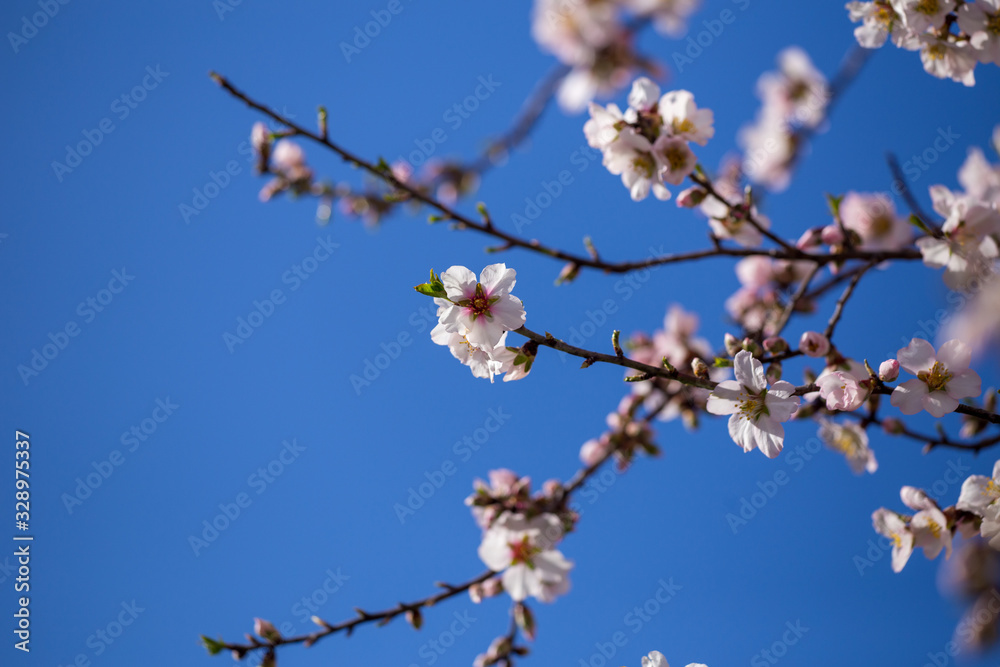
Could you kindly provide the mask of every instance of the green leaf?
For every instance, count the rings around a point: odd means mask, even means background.
[[[210,638],[202,634],[201,639],[209,654],[211,655],[215,655],[221,652],[225,648],[223,643]]]

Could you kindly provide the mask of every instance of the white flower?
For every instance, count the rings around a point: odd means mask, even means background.
[[[985,204],[953,193],[945,187],[940,185],[929,188],[935,211],[947,218],[942,228],[945,238],[923,237],[916,242],[921,251],[924,264],[932,268],[945,267],[944,282],[952,290],[964,290],[975,280],[992,273],[992,263],[1000,254],[996,241],[993,237],[1000,229],[1000,213]]]
[[[969,149],[967,158],[958,172],[958,180],[965,190],[967,196],[972,199],[995,204],[1000,203],[1000,165],[991,165],[986,159],[982,151],[975,147]]]
[[[622,0],[622,4],[638,15],[653,17],[656,29],[660,32],[674,38],[682,37],[686,29],[686,18],[699,7],[701,0]]]
[[[840,205],[839,211],[845,228],[855,231],[862,238],[861,248],[872,250],[896,250],[909,245],[912,239],[912,229],[908,222],[897,215],[892,201],[885,193],[871,194],[861,194],[854,192],[848,192]]]
[[[936,354],[933,346],[924,339],[914,338],[908,346],[899,350],[897,355],[901,368],[918,377],[896,386],[890,398],[891,404],[907,415],[912,415],[924,409],[937,418],[955,411],[959,404],[959,399],[977,396],[981,393],[981,380],[978,374],[969,368],[972,350],[958,339],[945,342]]]
[[[562,526],[559,518],[551,514],[543,514],[529,520],[523,515],[506,512],[486,531],[478,552],[484,563],[494,571],[503,572],[502,579],[504,588],[514,600],[519,602],[531,596],[543,602],[551,602],[556,596],[567,593],[570,585],[568,574],[573,564],[552,546],[562,538]]]
[[[1000,0],[976,0],[964,3],[958,10],[958,23],[963,32],[970,36],[970,43],[977,52],[979,62],[1000,64]]]
[[[876,472],[878,465],[874,454],[869,447],[869,441],[866,431],[857,424],[853,423],[839,423],[824,419],[820,419],[819,436],[827,446],[845,456],[850,467],[855,474],[861,474],[866,471],[870,473]]]
[[[677,90],[663,95],[659,102],[659,111],[671,135],[705,146],[714,135],[714,112],[709,109],[698,109],[694,101],[694,96],[686,90]]]
[[[621,29],[615,10],[614,3],[602,0],[581,3],[564,0],[536,0],[532,20],[532,35],[541,46],[554,54],[564,63],[571,65],[585,64],[592,60],[594,52],[610,43]]]
[[[992,477],[988,477],[981,475],[972,475],[965,480],[962,486],[959,499],[956,504],[957,509],[973,513],[981,517],[986,516],[992,509],[996,509],[1000,506],[997,502],[1000,498],[1000,459],[994,465]]]
[[[502,334],[496,346],[489,348],[478,347],[470,343],[465,335],[447,330],[447,325],[439,324],[431,331],[432,341],[440,345],[447,345],[453,356],[464,365],[469,366],[474,376],[480,378],[488,378],[492,383],[496,374],[509,373],[503,380],[507,381],[523,377],[528,373],[519,373],[516,377],[512,377],[513,361],[517,355],[505,346],[507,331]]]
[[[977,63],[977,54],[967,43],[954,41],[947,39],[942,39],[931,33],[925,33],[918,36],[914,44],[919,44],[921,60],[926,71],[937,78],[948,78],[970,87],[975,85],[974,69]]]
[[[829,91],[825,77],[816,69],[806,52],[799,47],[787,47],[778,56],[779,72],[766,72],[758,82],[758,94],[762,98],[765,108],[769,107],[786,121],[790,121],[810,127],[817,127],[823,120],[829,100]]]
[[[689,147],[686,140],[678,137],[670,137],[661,135],[653,146],[653,153],[660,166],[658,173],[661,180],[674,185],[680,185],[684,180],[695,168],[697,159]]]
[[[590,146],[603,151],[618,139],[622,128],[625,124],[622,112],[616,104],[610,104],[604,107],[591,102],[589,106],[590,119],[584,125],[584,134]]]
[[[946,16],[955,8],[955,0],[892,0],[893,5],[898,13],[902,16],[906,25],[911,31],[920,33],[933,28],[938,28],[942,26]]]
[[[497,346],[504,332],[520,328],[525,323],[525,313],[521,301],[508,293],[514,288],[516,272],[501,263],[487,266],[483,270],[478,281],[473,273],[465,266],[453,266],[441,274],[441,280],[450,302],[439,315],[439,322],[446,326],[446,330],[464,336],[470,344],[478,348],[491,349]]]
[[[891,539],[893,543],[891,558],[892,570],[897,573],[901,571],[911,556],[914,545],[914,536],[901,515],[884,508],[879,508],[872,515],[874,529],[880,534]]]
[[[783,448],[784,429],[780,423],[789,420],[799,406],[799,398],[793,395],[795,388],[790,382],[778,381],[768,390],[764,375],[762,363],[745,350],[736,354],[734,361],[735,381],[730,380],[719,383],[708,398],[706,409],[710,413],[720,415],[730,414],[729,431],[734,441],[743,447],[746,453],[757,447],[769,458],[775,458]]]
[[[893,41],[897,42],[901,32],[906,32],[902,19],[887,1],[878,1],[874,2],[850,2],[845,6],[849,10],[851,22],[863,22],[853,32],[860,46],[867,48],[878,48],[883,46],[888,36],[893,35]]]
[[[991,343],[996,343],[1000,338],[1000,278],[992,277],[984,283],[972,301],[952,318],[948,321],[943,334],[944,338],[957,338],[967,344],[974,353],[980,352]]]
[[[653,154],[653,148],[648,139],[630,129],[620,135],[619,140],[610,145],[604,153],[604,165],[613,175],[621,175],[623,184],[628,188],[633,201],[641,201],[647,197],[651,189],[656,197],[661,200],[668,200],[672,194],[660,181],[660,163]]]

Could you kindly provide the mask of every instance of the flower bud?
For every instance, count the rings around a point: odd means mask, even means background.
[[[423,624],[423,618],[419,609],[411,609],[406,612],[406,619],[414,629],[419,630]]]
[[[724,337],[724,343],[727,354],[732,357],[734,356],[743,349],[738,339],[730,333],[726,333]]]
[[[678,207],[687,208],[692,208],[700,205],[704,200],[708,193],[704,189],[695,186],[684,190],[678,194],[676,201]]]
[[[764,350],[771,354],[780,354],[788,350],[788,346],[787,342],[784,338],[777,336],[774,336],[764,339],[763,344]]]
[[[696,357],[696,358],[692,360],[691,365],[692,370],[696,377],[703,379],[709,379],[709,366],[701,359]]]
[[[844,240],[844,236],[840,229],[837,225],[829,225],[821,229],[820,236],[823,243],[831,246],[841,244]]]
[[[884,382],[891,382],[897,379],[899,375],[899,362],[895,359],[890,359],[881,363],[878,375],[879,379]]]
[[[561,270],[555,281],[556,286],[564,283],[569,283],[577,278],[581,267],[575,262],[569,262]]]
[[[882,425],[883,430],[888,434],[895,435],[902,434],[905,428],[902,422],[898,419],[890,417],[883,420]]]
[[[802,334],[799,344],[799,350],[807,356],[814,357],[821,357],[826,355],[830,350],[830,344],[828,339],[822,334],[812,331],[807,331]]]
[[[534,641],[537,630],[534,617],[529,607],[520,602],[515,605],[514,614],[515,622],[525,638],[530,641]]]
[[[259,636],[269,641],[275,641],[280,640],[281,636],[277,629],[269,621],[259,618],[254,618],[254,633]]]
[[[766,373],[766,378],[769,383],[773,383],[781,380],[782,374],[782,364],[776,361],[769,364]]]
[[[763,351],[760,345],[754,339],[747,337],[743,339],[741,346],[743,350],[749,351],[755,357],[760,357]]]

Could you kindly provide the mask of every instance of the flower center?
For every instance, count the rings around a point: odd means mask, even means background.
[[[687,161],[687,154],[679,148],[674,147],[665,151],[663,156],[671,171],[679,171],[685,168]]]
[[[542,551],[541,549],[531,543],[528,537],[524,536],[519,542],[512,542],[508,543],[511,553],[511,565],[524,564],[533,570],[534,567],[532,557]]]
[[[934,537],[936,539],[940,539],[942,531],[942,526],[932,519],[928,519],[928,528]]]
[[[694,132],[696,128],[693,122],[689,119],[680,120],[674,119],[672,123],[675,134],[681,134]]]
[[[953,376],[941,362],[937,361],[929,371],[922,371],[918,373],[918,378],[925,382],[928,386],[928,391],[932,392],[946,389],[948,383]]]
[[[874,236],[879,237],[887,235],[892,230],[892,221],[886,216],[881,216],[874,219],[871,224],[871,230]]]
[[[932,60],[941,60],[944,58],[946,51],[945,47],[939,43],[928,47],[926,53],[928,57]]]
[[[898,533],[894,532],[890,534],[893,540],[895,548],[902,548],[902,536]]]
[[[915,10],[926,15],[930,16],[938,13],[940,6],[939,0],[921,0],[915,5]]]
[[[986,21],[985,28],[987,32],[993,35],[1000,35],[1000,13],[996,14],[986,14]]]
[[[746,398],[740,401],[738,408],[739,414],[750,421],[756,423],[762,415],[770,415],[769,409],[767,408],[765,400],[766,393],[766,389],[759,395],[754,395],[750,393],[741,393],[741,398],[746,395]]]
[[[632,163],[634,170],[642,174],[647,178],[652,178],[655,170],[655,161],[651,154],[644,152],[640,152],[633,158]]]
[[[845,429],[844,431],[834,438],[832,443],[837,450],[849,457],[853,457],[859,452],[860,448],[858,441],[850,432]]]

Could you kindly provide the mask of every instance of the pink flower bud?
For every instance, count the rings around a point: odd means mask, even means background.
[[[899,419],[890,417],[883,420],[882,427],[885,432],[892,435],[897,435],[904,432],[904,425]]]
[[[824,375],[817,379],[815,383],[819,386],[821,398],[825,399],[829,410],[853,411],[860,407],[867,398],[868,392],[853,375],[840,371],[835,371]]]
[[[821,357],[826,355],[830,349],[830,344],[828,339],[823,335],[817,332],[809,331],[803,333],[799,343],[799,350],[804,354],[811,357]]]
[[[304,167],[305,159],[303,148],[292,142],[287,140],[281,140],[275,145],[272,156],[272,162],[279,168],[285,170],[290,170],[296,168]]]
[[[773,337],[775,336],[764,339],[763,346],[768,353],[775,354],[780,354],[788,350],[788,345],[786,340],[780,337]]]
[[[879,368],[879,379],[885,382],[890,382],[896,380],[899,375],[899,362],[895,359],[883,361]]]
[[[281,636],[277,629],[269,621],[259,618],[254,618],[254,633],[259,636],[267,640],[272,641],[278,640]]]
[[[707,192],[703,189],[699,187],[691,187],[680,192],[677,197],[676,202],[678,207],[689,208],[693,208],[701,204],[707,196]]]
[[[734,356],[743,349],[738,339],[733,335],[727,332],[724,337],[724,343],[726,351],[730,356]]]
[[[844,236],[839,227],[835,225],[828,225],[821,230],[820,235],[822,242],[828,245],[837,245],[843,243],[844,239]]]

